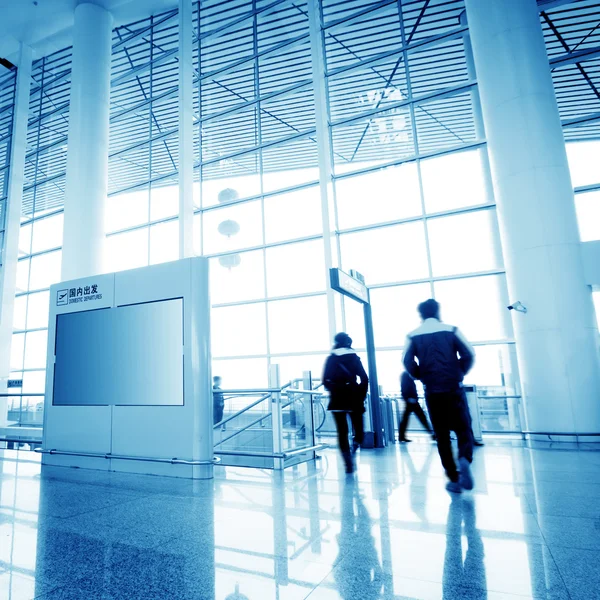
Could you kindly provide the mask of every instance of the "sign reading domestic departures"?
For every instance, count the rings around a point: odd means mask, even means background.
[[[98,284],[81,287],[82,286],[66,289],[57,290],[57,306],[61,306],[91,301],[100,300],[102,299],[102,293],[99,293]]]

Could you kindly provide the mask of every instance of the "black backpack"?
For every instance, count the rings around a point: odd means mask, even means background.
[[[327,368],[323,384],[326,389],[331,392],[338,392],[348,388],[346,386],[356,386],[356,375],[353,375],[349,369],[344,365],[339,357],[332,355],[328,361]]]

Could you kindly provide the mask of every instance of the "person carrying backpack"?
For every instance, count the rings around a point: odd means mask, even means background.
[[[363,443],[364,436],[363,415],[365,411],[364,402],[368,388],[368,377],[360,359],[352,347],[352,340],[344,331],[335,335],[333,350],[326,360],[322,379],[324,386],[330,393],[330,398],[328,409],[332,414],[336,425],[339,446],[345,465],[346,473],[352,473],[354,469],[354,463],[348,437],[349,433],[348,416],[350,416],[354,432],[353,452]]]

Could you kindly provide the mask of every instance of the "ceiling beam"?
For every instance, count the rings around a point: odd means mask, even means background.
[[[540,11],[544,11],[553,9],[561,7],[561,6],[574,3],[575,0],[538,0],[538,7]]]
[[[562,127],[565,128],[578,127],[587,125],[595,122],[600,121],[600,112],[595,112],[597,113],[592,113],[582,116],[574,118],[562,120]]]
[[[549,61],[551,68],[554,69],[573,64],[577,64],[586,61],[591,60],[600,56],[600,47],[594,47],[581,50],[578,50],[553,57]]]

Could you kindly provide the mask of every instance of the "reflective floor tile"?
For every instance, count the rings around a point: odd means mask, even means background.
[[[552,549],[552,554],[562,576],[572,600],[596,600],[600,599],[600,564],[598,551],[569,548],[557,548]]]
[[[348,477],[335,449],[324,451],[322,460],[278,473],[266,470],[219,468],[214,481],[202,482],[74,469],[44,468],[27,453],[0,453],[0,596],[2,600],[121,599],[159,599],[254,600],[405,599],[541,599],[594,598],[600,588],[596,566],[600,558],[596,481],[600,481],[600,453],[527,448],[514,444],[487,445],[476,453],[473,469],[477,482],[473,494],[448,495],[435,447],[423,440],[411,445],[358,453],[358,474]]]

